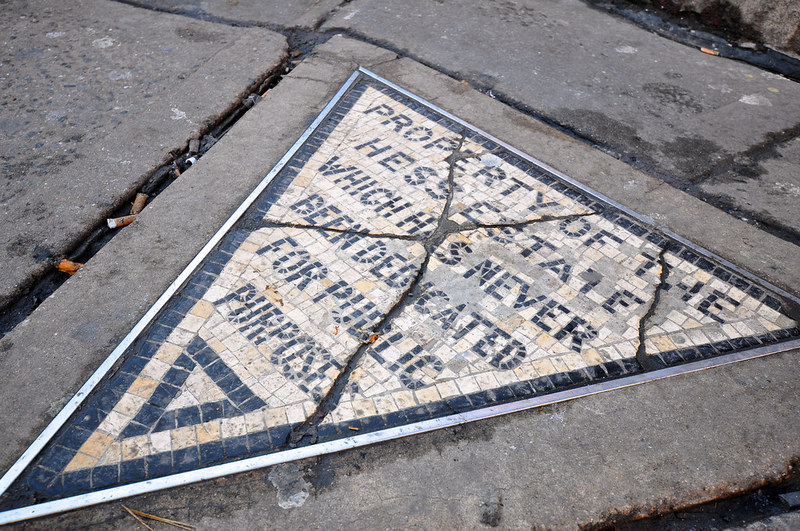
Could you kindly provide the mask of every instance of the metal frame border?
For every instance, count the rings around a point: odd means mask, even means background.
[[[800,338],[783,342],[606,381],[461,413],[268,454],[65,498],[0,512],[0,525],[53,514],[155,491],[261,468],[295,460],[332,453],[489,418],[629,387],[678,375],[691,373],[800,348]],[[381,83],[497,144],[523,159],[542,168],[564,182],[652,227],[653,221],[588,187],[426,100],[360,66],[346,81],[303,133],[176,278],[64,407],[5,474],[0,479],[0,496],[4,493],[77,409],[132,343],[225,235],[283,168],[358,79],[363,75]],[[657,229],[666,236],[800,305],[800,298],[668,230]]]

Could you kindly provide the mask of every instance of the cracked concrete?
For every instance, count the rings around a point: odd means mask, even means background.
[[[347,520],[401,526],[441,519],[443,524],[476,524],[488,485],[506,485],[509,477],[545,478],[540,482],[523,482],[518,489],[503,489],[504,520],[567,528],[601,519],[609,507],[631,508],[639,515],[675,504],[703,501],[781,473],[791,460],[791,442],[797,435],[780,420],[792,417],[796,401],[785,399],[797,387],[787,376],[794,358],[789,354],[704,374],[694,375],[580,401],[593,411],[581,413],[575,404],[464,428],[461,437],[437,433],[416,441],[401,441],[366,450],[371,467],[349,479],[338,477],[329,490],[308,498],[301,511],[272,515],[275,527],[309,521],[309,516],[335,527]],[[352,68],[354,54],[380,65],[380,73],[429,93],[467,119],[498,113],[488,127],[524,140],[514,143],[527,151],[540,150],[572,175],[594,178],[598,188],[612,196],[632,180],[660,193],[644,197],[634,194],[624,197],[647,213],[663,213],[663,225],[724,252],[731,243],[718,240],[719,228],[731,223],[674,190],[656,186],[643,176],[521,117],[506,122],[507,112],[483,97],[407,61],[386,61],[385,53],[341,39],[331,39],[326,60],[314,55],[303,69],[319,66],[335,72],[330,83],[301,88],[290,76],[237,127],[238,134],[215,146],[216,153],[252,152],[255,159],[238,163],[239,196],[219,206],[221,184],[215,178],[219,171],[231,172],[226,163],[207,157],[143,215],[138,232],[125,233],[67,285],[63,294],[45,304],[28,323],[3,341],[3,369],[13,366],[45,335],[54,339],[47,346],[55,351],[76,353],[71,361],[53,359],[45,370],[23,365],[14,375],[21,382],[37,378],[36,393],[59,396],[70,392],[83,376],[44,383],[39,379],[47,374],[85,373],[136,319],[136,308],[146,308],[230,209],[295,137],[271,134],[278,116],[284,131],[300,132],[306,119],[333,93]],[[210,507],[191,505],[188,499],[207,500],[197,492],[226,498],[226,491],[209,484],[141,498],[162,511],[171,505],[200,525],[245,525],[264,513],[264,504],[254,503],[265,491],[242,476],[228,481],[230,500]],[[780,266],[787,250],[745,225],[733,223],[733,230],[752,239],[737,261],[753,269],[767,267],[772,280],[791,287],[796,270]],[[81,307],[79,314],[64,314],[63,307],[72,307],[88,284],[99,292],[121,290],[135,308],[108,323],[107,308]],[[17,425],[1,455],[13,458],[15,441],[29,439],[46,417],[38,398],[14,399],[11,408],[23,413],[23,426]],[[110,526],[125,525],[105,507],[56,518],[40,525],[73,524],[89,514]],[[107,323],[81,345],[72,333],[81,327],[75,317]],[[724,420],[733,416],[751,421],[745,449],[736,444],[741,431]],[[123,257],[161,264],[157,280],[147,268],[131,268]],[[210,208],[209,219],[193,225],[192,204]],[[248,494],[249,503],[233,503],[236,483]],[[538,444],[515,458],[511,446],[519,448],[535,437]],[[442,494],[421,499],[414,485],[422,492],[433,485]],[[579,154],[560,158],[554,155],[567,146]],[[154,234],[164,242],[160,249],[151,248]],[[617,170],[600,176],[588,167]],[[625,403],[644,405],[643,409],[627,410]],[[687,219],[674,218],[669,211],[686,213]],[[341,457],[362,461],[358,452]],[[557,468],[559,481],[547,481]],[[601,453],[593,441],[604,440]],[[416,458],[399,460],[399,452]],[[166,248],[176,256],[163,259]],[[465,485],[477,492],[457,491]],[[427,83],[411,84],[412,80],[428,79]],[[667,206],[648,203],[655,198]],[[691,419],[693,429],[683,429]]]
[[[665,366],[662,360],[653,356],[649,356],[647,352],[645,339],[648,320],[654,315],[657,309],[661,294],[669,275],[669,267],[665,260],[665,255],[669,251],[671,242],[668,241],[666,245],[661,249],[657,258],[660,269],[658,283],[655,288],[653,295],[647,310],[640,320],[638,327],[638,343],[636,354],[636,359],[644,370],[655,370],[663,368]]]

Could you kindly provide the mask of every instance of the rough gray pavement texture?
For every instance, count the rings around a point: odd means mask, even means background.
[[[720,29],[738,36],[744,40],[751,41],[796,54],[800,54],[800,4],[792,0],[727,0],[723,1],[693,0],[671,0],[667,2],[655,0],[631,0],[636,4],[663,10],[672,15],[697,17],[704,24],[712,28]]]
[[[709,55],[669,40],[655,38],[647,31],[574,0],[476,3],[466,0],[438,4],[419,0],[391,4],[377,0],[354,0],[343,7],[322,27],[331,31],[343,29],[387,45],[429,65],[466,80],[493,94],[566,128],[608,150],[637,167],[682,187],[692,188],[704,182],[719,167],[734,167],[733,160],[754,147],[795,136],[800,120],[800,84],[744,64]],[[746,205],[734,198],[733,206],[746,211],[768,211],[784,230],[797,231],[781,205],[765,194],[758,203]],[[753,178],[738,174],[739,179]]]
[[[732,529],[732,531],[792,531],[800,529],[800,512],[794,510],[794,512],[768,518],[762,521],[756,522]]]
[[[228,21],[240,24],[263,24],[272,26],[313,28],[319,25],[331,11],[340,4],[342,0],[302,0],[287,2],[264,2],[253,0],[237,0],[221,2],[210,2],[202,0],[137,0],[129,3],[148,8],[183,14],[204,19]]]
[[[766,149],[738,157],[732,166],[721,169],[701,184],[702,190],[710,194],[725,198],[733,204],[742,205],[746,210],[757,213],[761,218],[769,220],[774,224],[796,229],[800,224],[800,170],[800,136],[795,136],[784,142]]]
[[[580,525],[668,510],[725,496],[781,477],[798,457],[799,426],[790,420],[800,415],[800,387],[795,377],[798,351],[786,353],[634,387],[514,415],[298,463],[298,470],[260,471],[125,500],[127,506],[209,528],[247,529],[324,528],[471,528],[494,523],[510,528],[575,529]],[[0,371],[10,383],[0,388],[0,429],[5,434],[0,451],[0,469],[6,469],[131,327],[297,137],[358,65],[368,68],[653,219],[660,227],[672,230],[786,287],[800,286],[799,248],[773,237],[506,106],[465,85],[393,53],[341,37],[333,37],[290,73],[192,168],[153,201],[134,224],[124,229],[26,321],[0,341]],[[120,530],[138,525],[114,503],[29,523],[31,529],[69,528],[85,526]]]
[[[0,185],[0,258],[5,269],[0,282],[0,306],[5,304],[68,252],[115,208],[122,205],[174,151],[179,151],[238,103],[238,99],[279,64],[287,50],[284,37],[261,28],[233,28],[135,8],[113,2],[86,0],[57,5],[41,0],[5,3],[0,29],[3,36],[2,67],[3,87],[0,121],[4,181]]]

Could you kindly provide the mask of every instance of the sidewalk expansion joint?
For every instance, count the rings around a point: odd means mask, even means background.
[[[176,179],[204,156],[233,126],[240,119],[261,99],[261,94],[277,85],[287,69],[290,60],[287,56],[282,63],[253,82],[248,89],[253,91],[249,97],[239,102],[202,131],[198,136],[198,151],[193,151],[188,147],[170,150],[164,157],[167,162],[151,171],[141,186],[118,199],[119,206],[110,211],[94,226],[87,229],[82,237],[65,253],[65,257],[74,262],[85,263],[89,260],[124,229],[110,229],[105,221],[106,217],[117,218],[128,214],[131,202],[138,192],[148,196],[148,204],[171,185]],[[6,303],[0,314],[0,339],[12,331],[15,327],[33,313],[44,300],[51,295],[70,277],[66,274],[54,269],[40,277],[30,279],[29,283],[18,290],[20,294],[17,298]],[[192,138],[185,141],[191,146]]]

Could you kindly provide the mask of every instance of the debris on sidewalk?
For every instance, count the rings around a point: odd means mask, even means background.
[[[248,109],[251,108],[256,104],[262,99],[260,95],[256,94],[251,94],[243,101],[243,105]]]
[[[67,273],[71,275],[75,274],[78,270],[84,266],[84,264],[71,261],[72,260],[64,259],[55,267],[60,271]]]
[[[149,195],[138,192],[130,210],[129,215],[115,218],[107,218],[107,224],[110,229],[118,228],[126,226],[133,222],[138,214],[143,210]]]
[[[133,203],[129,214],[133,216],[137,215],[143,210],[145,205],[148,198],[148,194],[138,193],[137,194]]]
[[[704,53],[715,56],[719,56],[720,52],[719,51],[703,47],[699,49]]]
[[[780,493],[779,497],[784,504],[788,507],[792,509],[800,507],[800,491],[793,492],[781,494]]]
[[[161,517],[140,511],[132,509],[122,505],[122,508],[146,528],[153,531],[151,527],[141,519],[145,518],[163,523],[186,530],[192,530],[196,528],[189,524]]]
[[[116,218],[108,218],[107,223],[108,227],[112,229],[126,226],[130,224],[135,220],[136,216],[134,215],[127,215],[129,216],[124,216]]]

